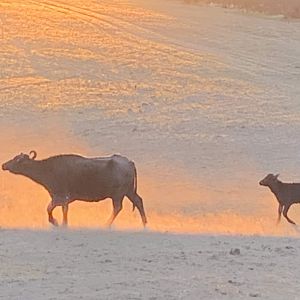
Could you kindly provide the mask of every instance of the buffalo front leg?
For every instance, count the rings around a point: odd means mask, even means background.
[[[68,225],[68,204],[64,204],[66,205],[62,205],[63,221],[62,225],[65,227],[69,226]]]
[[[278,211],[278,212],[277,224],[279,224],[281,219],[282,209],[283,211],[283,205],[279,204]]]
[[[288,211],[290,207],[290,205],[285,205],[287,206],[284,206],[283,212],[283,216],[286,218],[289,223],[296,225],[296,223],[290,219],[287,215]]]
[[[111,227],[112,224],[119,213],[122,209],[122,206],[123,198],[114,198],[112,199],[113,207],[113,212],[110,218],[107,223],[108,227]]]
[[[54,201],[51,201],[48,206],[47,209],[48,214],[48,218],[49,222],[55,226],[58,226],[58,223],[56,219],[54,218],[52,213],[54,209],[57,205],[52,202]]]

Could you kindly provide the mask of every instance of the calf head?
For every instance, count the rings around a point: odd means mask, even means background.
[[[269,174],[259,182],[260,185],[265,186],[271,186],[278,181],[278,178],[279,174],[273,175],[274,174]]]
[[[4,171],[7,170],[13,173],[18,174],[21,169],[22,171],[22,168],[26,162],[30,161],[35,159],[37,155],[36,151],[31,151],[29,154],[33,156],[31,158],[29,155],[25,154],[22,153],[16,156],[12,159],[2,164],[2,168]]]

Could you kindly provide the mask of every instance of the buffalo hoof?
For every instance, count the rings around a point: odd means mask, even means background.
[[[115,229],[115,228],[114,224],[108,224],[105,226],[108,231],[111,231]]]
[[[53,225],[53,226],[58,227],[59,225],[56,219],[52,219],[48,221]]]

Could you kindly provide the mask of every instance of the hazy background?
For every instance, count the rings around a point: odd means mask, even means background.
[[[285,222],[276,228],[277,205],[271,193],[257,184],[268,172],[281,173],[281,179],[287,181],[300,180],[299,132],[300,128],[299,78],[300,74],[300,22],[268,17],[249,15],[213,7],[200,7],[176,1],[171,4],[163,1],[79,1],[27,1],[0,1],[0,114],[0,161],[6,161],[21,152],[38,151],[38,159],[59,153],[78,153],[89,156],[96,156],[120,153],[135,161],[138,169],[139,192],[144,199],[150,229],[162,231],[237,233],[260,234],[295,234]],[[23,227],[48,228],[45,209],[50,198],[42,188],[24,178],[1,172],[0,225],[4,227]],[[73,203],[70,210],[70,222],[72,226],[103,226],[111,212],[111,201],[107,200],[98,204]],[[116,228],[141,228],[139,216],[130,212],[131,207],[125,199],[125,208],[116,221]],[[300,208],[293,207],[290,214],[295,220],[299,219]]]
[[[185,3],[194,4],[203,4],[218,5],[225,8],[233,8],[248,12],[257,12],[269,15],[283,16],[287,18],[300,18],[300,5],[299,1],[295,0],[211,0],[184,0]]]

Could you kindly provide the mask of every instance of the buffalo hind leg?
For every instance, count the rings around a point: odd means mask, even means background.
[[[141,216],[142,222],[143,222],[143,226],[145,227],[147,223],[147,219],[146,217],[142,198],[136,193],[132,194],[127,195],[127,196],[133,204],[134,207],[135,205],[138,209]]]
[[[296,225],[296,223],[290,219],[287,215],[288,211],[290,207],[290,205],[285,205],[287,206],[284,206],[283,212],[283,216],[286,218],[289,223]]]
[[[112,224],[119,213],[122,209],[122,207],[123,197],[119,197],[121,198],[113,198],[112,200],[113,208],[113,212],[110,218],[107,223],[108,227],[111,227]]]
[[[66,205],[62,205],[63,221],[62,225],[65,227],[69,226],[68,225],[68,204],[64,204]]]
[[[51,201],[48,206],[47,209],[48,214],[48,218],[49,222],[55,226],[58,226],[58,223],[56,219],[54,218],[52,213],[54,209],[57,205],[52,202],[54,201]]]

